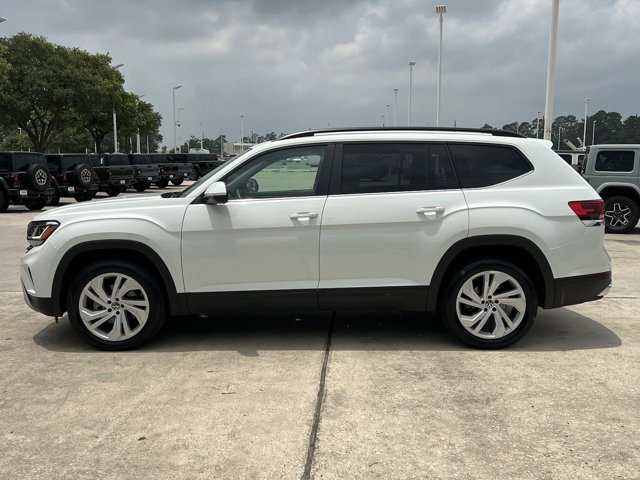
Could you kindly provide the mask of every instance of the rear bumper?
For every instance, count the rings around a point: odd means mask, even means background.
[[[577,304],[602,299],[608,292],[612,283],[612,276],[610,271],[594,274],[555,279],[555,301],[552,308],[556,308],[564,306]]]

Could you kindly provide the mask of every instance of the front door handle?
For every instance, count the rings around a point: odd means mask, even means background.
[[[440,214],[444,213],[445,209],[445,207],[439,206],[433,206],[429,207],[421,207],[416,210],[416,213],[421,214],[429,218],[433,218]]]
[[[312,218],[316,218],[319,214],[315,212],[296,212],[298,213],[291,214],[289,218],[297,220],[303,222],[308,221]]]

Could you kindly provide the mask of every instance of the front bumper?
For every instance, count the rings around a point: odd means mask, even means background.
[[[601,273],[555,279],[555,301],[552,308],[556,308],[564,306],[577,304],[601,299],[607,294],[612,284],[612,276],[610,271]]]

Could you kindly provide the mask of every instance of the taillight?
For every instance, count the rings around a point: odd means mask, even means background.
[[[163,166],[159,166],[158,168],[158,172],[159,174],[163,174],[164,173],[164,169]]]
[[[112,173],[110,168],[106,170],[107,174],[107,177],[111,177]]]
[[[140,175],[141,171],[141,169],[140,168],[136,168],[135,170],[135,174],[138,175]]]
[[[21,177],[25,174],[21,173],[12,173],[11,175],[11,179],[14,187],[17,187],[22,186],[21,179]]]
[[[604,200],[590,200],[588,201],[573,201],[568,203],[570,207],[582,222],[587,226],[596,226],[604,224]]]

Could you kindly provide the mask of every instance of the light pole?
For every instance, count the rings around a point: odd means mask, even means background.
[[[385,125],[385,118],[384,114],[381,114],[381,126],[384,127]]]
[[[139,154],[141,153],[140,140],[140,130],[138,125],[137,130],[137,134],[136,138],[137,142],[137,153]],[[145,97],[144,93],[143,95],[138,96],[138,108],[139,106],[139,102],[141,98]]]
[[[585,101],[585,108],[584,121],[583,140],[583,144],[586,150],[586,145],[587,139],[586,141],[587,124],[587,120],[588,102],[592,99],[586,96]]]
[[[398,88],[395,88],[393,89],[394,93],[394,127],[397,126],[397,104]]]
[[[175,91],[180,88],[182,88],[182,85],[177,85],[179,86],[174,86],[172,91],[173,101],[173,127],[174,153],[177,153],[177,149],[176,130],[176,119],[175,98]]]
[[[386,104],[386,114],[387,124],[389,123],[390,115],[390,104]]]
[[[442,43],[443,21],[443,16],[446,12],[446,5],[436,5],[436,13],[439,14],[439,39],[438,62],[438,77],[437,96],[436,119],[436,127],[440,126],[441,93],[442,62]]]
[[[596,120],[593,121],[592,132],[592,145],[596,144],[595,143],[595,134],[596,124]]]
[[[176,127],[179,128],[181,127],[181,123],[180,116],[181,111],[185,110],[185,108],[183,107],[181,107],[177,109],[177,114]],[[182,138],[180,133],[178,140],[180,144],[182,139]],[[180,151],[177,153],[182,153],[181,150],[181,143],[179,146]],[[185,152],[188,153],[188,152],[189,151]]]
[[[538,140],[539,136],[539,132],[540,120],[541,111],[538,111],[537,114],[537,118],[536,133],[536,137]]]
[[[548,60],[548,67],[546,87],[546,98],[544,116],[544,133],[543,137],[546,141],[551,139],[551,133],[553,118],[553,92],[555,75],[556,52],[559,9],[559,0],[552,0],[551,30],[550,34]]]
[[[116,116],[115,105],[114,103],[113,112],[113,120],[114,142],[114,153],[118,153],[118,149],[117,130],[117,121]],[[123,66],[125,65],[121,63],[112,67],[117,70]]]
[[[220,155],[223,159],[224,158],[223,145],[223,130],[221,127],[220,132]]]
[[[240,147],[242,153],[244,150],[243,144],[244,130],[244,114],[240,114],[241,122],[241,128]]]
[[[416,64],[416,61],[410,61],[409,64],[409,68],[410,76],[409,81],[410,79],[409,86],[409,91],[408,112],[408,120],[407,125],[410,126],[411,124],[411,118],[412,96],[412,74],[413,68]]]
[[[561,129],[562,125],[563,124],[559,123],[558,128],[558,145],[557,149],[560,150],[561,142]]]

